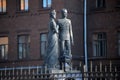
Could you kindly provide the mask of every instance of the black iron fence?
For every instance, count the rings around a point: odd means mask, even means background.
[[[91,61],[89,67],[89,71],[86,71],[86,66],[82,65],[79,66],[74,68],[67,72],[62,71],[64,70],[59,70],[53,69],[51,70],[46,67],[42,68],[41,66],[36,66],[20,67],[14,67],[10,68],[6,67],[4,68],[0,68],[0,80],[120,80],[120,73],[119,69],[120,67],[118,66],[113,66],[112,62],[110,61],[109,65],[103,65],[101,61],[99,64],[100,65],[93,65],[93,64]]]

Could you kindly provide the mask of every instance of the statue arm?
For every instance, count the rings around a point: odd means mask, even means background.
[[[59,25],[59,21],[57,19],[56,25],[57,33],[59,33],[59,27],[60,29]]]
[[[73,35],[72,28],[71,19],[70,22],[70,39],[73,46],[74,44]]]
[[[56,24],[56,32],[59,33],[58,28],[59,30],[59,25]]]
[[[58,32],[57,24],[53,23],[53,30],[55,33],[59,33]]]

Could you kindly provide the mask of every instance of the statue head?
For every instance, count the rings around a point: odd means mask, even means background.
[[[56,11],[54,10],[52,10],[49,15],[50,15],[50,17],[55,19],[56,17]]]
[[[66,18],[67,16],[67,9],[64,8],[61,10],[62,18]]]

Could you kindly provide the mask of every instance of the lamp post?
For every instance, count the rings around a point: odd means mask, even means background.
[[[88,71],[88,57],[87,53],[88,55],[87,46],[87,0],[84,0],[84,54],[85,58],[84,56],[85,60],[86,71]]]

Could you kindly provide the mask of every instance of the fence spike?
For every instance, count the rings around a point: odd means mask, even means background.
[[[5,77],[6,75],[6,65],[5,67]]]
[[[23,73],[25,77],[23,78],[27,79],[27,75],[26,77],[27,73],[26,69],[24,69],[24,73]]]
[[[96,64],[95,69],[96,76],[95,74],[95,80],[97,80],[98,74],[97,75],[98,68],[97,70],[98,66]]]
[[[87,80],[88,74],[87,75],[86,65],[84,65],[83,69],[84,67],[84,80]]]
[[[112,70],[112,61],[110,59],[110,73]]]
[[[28,73],[29,77],[28,75],[29,79],[31,79],[31,75],[29,74],[31,74],[30,69],[30,65],[29,65],[28,69]]]
[[[112,73],[112,61],[110,59],[110,77],[111,75],[110,80],[112,80],[113,73],[112,75],[111,71]]]
[[[92,71],[93,65],[93,64],[91,60],[90,62],[90,70],[92,73],[93,69]]]
[[[117,80],[118,75],[117,72],[117,67],[115,65],[115,80]]]
[[[105,72],[107,72],[107,66],[105,64]]]
[[[30,76],[30,65],[28,68],[28,73]]]
[[[40,78],[42,79],[42,68],[40,68],[40,76],[41,74]]]
[[[13,71],[12,75],[13,73],[12,77],[13,75],[13,80],[15,79],[14,75],[15,76],[14,66],[13,68],[13,69],[12,73]]]
[[[23,69],[21,65],[20,74],[20,79],[23,79],[23,74],[22,76],[23,72]]]
[[[33,74],[35,74],[35,70],[33,68],[32,73],[33,76],[32,79],[35,79],[35,75]]]
[[[17,80],[19,79],[19,72],[16,68],[16,74]]]
[[[102,62],[100,60],[100,72],[102,72]]]
[[[47,71],[47,66],[45,66],[45,71],[44,71],[46,75]]]
[[[39,72],[39,66],[37,66],[37,75]]]
[[[79,65],[81,68],[82,65],[81,60]],[[72,64],[72,63],[71,62],[71,64]]]
[[[107,70],[107,66],[105,64],[105,80],[107,80],[107,75],[108,77]]]
[[[11,76],[10,71],[10,69],[8,72],[8,79],[10,80],[10,74]]]
[[[39,78],[39,66],[37,64],[37,74],[36,75],[38,80]]]

